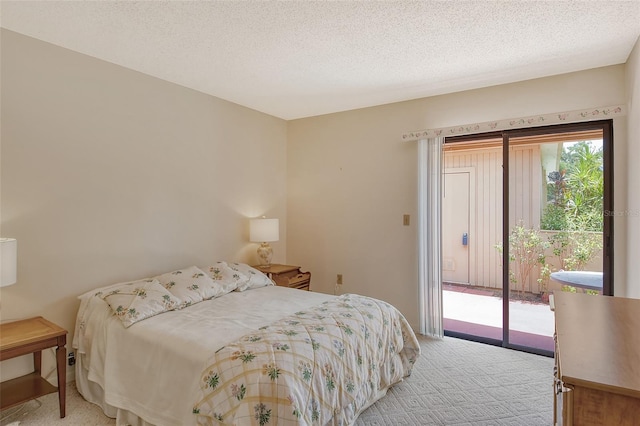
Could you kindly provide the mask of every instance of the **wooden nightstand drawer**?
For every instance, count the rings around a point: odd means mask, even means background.
[[[277,285],[284,286],[290,286],[290,282],[299,274],[299,269],[297,268],[293,270],[278,273],[272,272],[270,273],[271,277],[270,277]]]
[[[281,286],[309,291],[310,289],[311,272],[302,272],[298,266],[284,265],[273,264],[267,267],[263,266],[253,266],[257,269],[264,273],[279,286]]]
[[[304,273],[300,273],[293,277],[289,279],[288,286],[294,288],[309,290],[311,274],[308,272]]]

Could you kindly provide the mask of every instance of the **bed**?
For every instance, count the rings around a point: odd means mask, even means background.
[[[420,350],[415,334],[401,313],[388,303],[359,295],[336,296],[275,286],[265,275],[247,265],[218,262],[207,268],[192,267],[151,278],[103,287],[81,295],[73,344],[77,352],[76,381],[78,389],[85,399],[100,406],[108,417],[116,418],[117,425],[271,425],[352,425],[360,413],[385,394],[389,388],[409,375]]]

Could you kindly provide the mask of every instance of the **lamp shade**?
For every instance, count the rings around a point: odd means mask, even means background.
[[[279,240],[279,219],[258,218],[250,220],[250,242],[271,242]]]
[[[17,240],[10,238],[0,238],[0,287],[8,286],[16,283],[17,279]]]

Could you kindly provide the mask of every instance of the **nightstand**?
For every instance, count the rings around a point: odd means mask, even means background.
[[[28,319],[0,324],[0,361],[32,353],[34,362],[34,372],[30,374],[0,383],[0,411],[57,391],[59,397],[60,417],[65,418],[66,378],[66,351],[65,347],[67,331],[41,317],[36,317]],[[53,386],[41,376],[42,350],[56,346],[56,352],[58,387]]]
[[[279,286],[294,288],[309,291],[310,289],[311,272],[302,272],[299,266],[272,264],[269,266],[252,266],[255,268],[266,274],[271,279]]]

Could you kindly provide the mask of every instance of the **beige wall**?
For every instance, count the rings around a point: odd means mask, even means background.
[[[344,275],[343,292],[361,293],[381,298],[397,306],[405,315],[414,327],[418,326],[417,251],[417,145],[413,142],[401,142],[400,135],[406,131],[434,128],[610,105],[625,104],[627,100],[624,64],[609,67],[364,109],[291,121],[288,126],[288,226],[287,259],[313,272],[313,286],[316,291],[333,292],[337,273]],[[626,117],[614,119],[616,155],[615,160],[615,205],[626,204]],[[617,296],[626,294],[625,225],[616,221],[615,271]],[[412,221],[408,227],[402,225],[402,216],[411,213]]]
[[[627,153],[628,174],[628,181],[635,184],[627,186],[627,235],[628,235],[626,248],[629,261],[627,277],[634,277],[634,282],[629,282],[628,297],[640,298],[640,261],[640,205],[640,192],[637,185],[640,180],[640,134],[640,38],[636,43],[627,63],[626,72],[626,79],[629,111],[628,118],[628,149]]]
[[[99,60],[2,29],[1,166],[2,236],[17,238],[19,250],[18,284],[1,289],[1,318],[5,320],[41,315],[69,329],[70,344],[78,303],[77,296],[96,287],[157,274],[194,264],[204,266],[215,259],[254,262],[256,245],[248,242],[248,218],[263,214],[281,219],[281,241],[274,244],[274,261],[286,261],[286,121]],[[20,368],[2,362],[2,379]],[[52,359],[47,351],[45,363]]]

